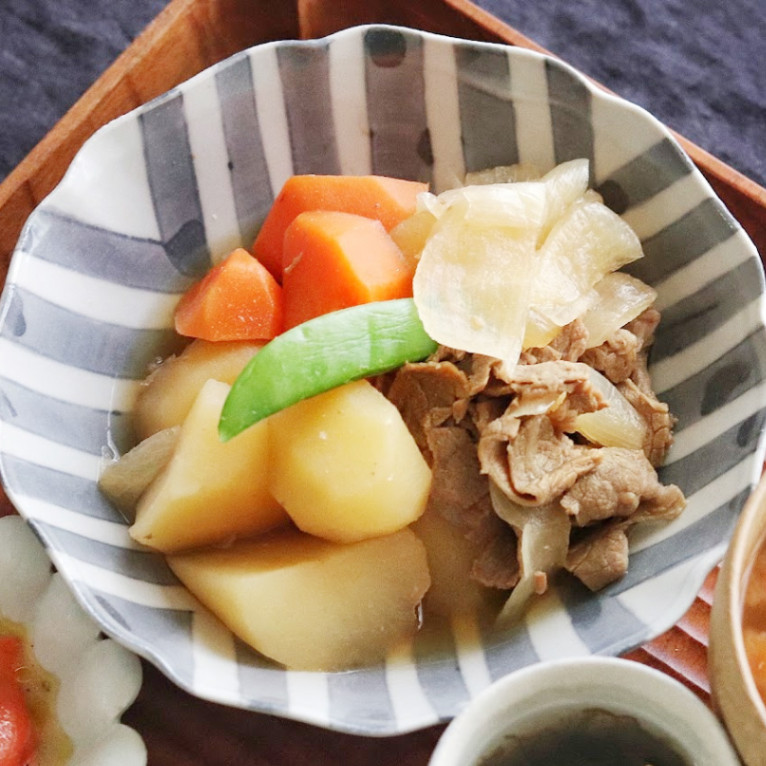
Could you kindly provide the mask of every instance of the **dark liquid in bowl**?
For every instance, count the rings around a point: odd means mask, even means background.
[[[690,766],[689,762],[668,743],[645,729],[633,717],[616,715],[602,710],[593,709],[563,715],[560,720],[528,734],[510,737],[498,750],[479,762],[479,766]]]

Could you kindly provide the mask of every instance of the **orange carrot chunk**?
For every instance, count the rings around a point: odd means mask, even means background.
[[[252,255],[242,248],[237,248],[223,261],[215,266],[183,295],[175,310],[175,329],[181,335],[212,341],[255,340],[268,340],[281,332],[283,319],[282,291],[280,286],[266,269]]]
[[[370,302],[410,297],[412,293],[412,270],[407,261],[379,221],[357,215],[334,211],[310,211],[299,214],[288,228],[283,239],[285,264],[283,280],[284,314],[285,330],[312,318],[339,309]]]
[[[23,691],[18,676],[18,671],[23,665],[23,647],[19,638],[11,636],[2,636],[0,640],[0,763],[4,766],[25,766],[33,759],[36,749],[35,735],[31,718],[27,709]]]
[[[286,229],[299,213],[314,210],[327,210],[351,213],[379,220],[387,231],[415,212],[417,195],[427,190],[428,184],[381,176],[355,176],[297,175],[288,179],[277,197],[256,238],[253,247],[254,254],[277,279],[281,281],[283,261],[283,243]]]

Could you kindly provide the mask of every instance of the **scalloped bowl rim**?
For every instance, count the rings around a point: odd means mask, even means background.
[[[319,45],[360,31],[382,29],[399,30],[394,26],[374,24],[343,30],[320,40],[302,41],[275,41],[254,46],[204,70],[169,92],[160,96],[100,128],[82,147],[52,195],[67,187],[82,165],[87,165],[89,148],[96,136],[104,136],[114,131],[123,123],[134,120],[158,107],[179,90],[184,92],[209,80],[232,60],[251,51],[288,46],[301,47]],[[683,562],[684,575],[668,607],[661,616],[655,616],[648,634],[630,637],[608,651],[624,651],[640,642],[653,638],[672,626],[692,602],[707,575],[722,557],[728,543],[723,540],[692,561]],[[514,57],[531,61],[554,61],[584,87],[594,101],[613,105],[651,127],[659,137],[668,141],[684,154],[673,134],[645,109],[601,89],[574,68],[547,55],[526,49],[510,48],[504,44],[459,40],[468,46],[505,52]],[[101,625],[105,633],[154,664],[183,689],[199,697],[213,701],[237,705],[238,701],[216,687],[196,684],[181,676],[168,658],[107,620],[75,588],[75,595],[81,604]],[[288,710],[254,707],[250,708],[343,731],[367,734],[371,732],[355,723],[328,723],[322,710],[317,711],[309,701],[306,707],[295,706]],[[372,732],[376,734],[398,734],[425,727],[450,718],[451,715],[435,717],[426,714],[397,724],[391,729]],[[54,550],[42,534],[52,560],[71,584],[79,579],[72,571],[69,561]],[[766,448],[762,432],[752,460],[750,483],[756,484]],[[7,480],[4,455],[0,452],[0,468],[9,497],[25,517],[24,502]],[[23,253],[16,252],[10,265],[4,296],[9,292],[24,264]],[[427,41],[458,41],[458,39],[411,29],[401,31]],[[722,214],[729,215],[697,169],[691,169],[696,184],[703,184],[706,195],[715,199]],[[37,209],[25,224],[20,242],[24,240],[36,218]],[[766,304],[761,290],[759,304],[761,317],[766,316]],[[743,247],[749,247],[753,256],[759,257],[751,243],[743,241]],[[47,197],[38,208],[45,206]]]

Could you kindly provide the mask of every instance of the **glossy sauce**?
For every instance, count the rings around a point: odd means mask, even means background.
[[[19,624],[0,617],[0,635],[20,637],[23,641],[25,665],[19,672],[19,679],[30,716],[32,720],[37,740],[37,758],[34,766],[62,766],[70,759],[73,752],[72,743],[61,727],[55,712],[59,681],[57,677],[46,670],[36,662],[25,627]]]
[[[667,742],[646,730],[632,717],[613,714],[603,710],[590,709],[565,715],[557,722],[548,724],[532,733],[511,737],[495,752],[479,761],[477,766],[691,766],[690,762],[681,755]]]

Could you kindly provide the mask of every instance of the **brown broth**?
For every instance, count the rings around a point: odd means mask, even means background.
[[[0,635],[20,637],[24,645],[24,667],[20,670],[19,677],[27,706],[37,738],[37,755],[36,766],[61,766],[69,761],[73,752],[72,742],[61,727],[55,711],[58,691],[60,683],[57,677],[43,668],[37,661],[26,630],[24,626],[0,617]]]
[[[691,763],[665,740],[649,732],[634,717],[619,715],[595,708],[566,714],[554,723],[548,724],[528,734],[510,737],[493,753],[478,762],[479,766],[579,766],[687,766]]]

